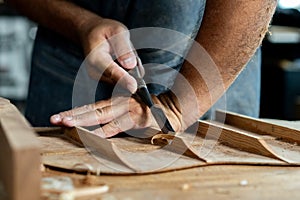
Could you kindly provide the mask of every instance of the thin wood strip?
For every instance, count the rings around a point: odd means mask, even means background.
[[[266,138],[255,136],[252,135],[247,132],[241,130],[237,130],[233,127],[228,126],[221,124],[214,123],[200,120],[199,123],[199,128],[198,133],[203,137],[207,137],[212,138],[218,140],[223,144],[237,149],[265,156],[278,159],[283,160],[281,157],[277,156],[277,154],[270,149],[265,141],[264,140],[268,138]]]
[[[170,132],[169,134],[158,134],[152,137],[151,142],[153,144],[168,145],[164,147],[166,150],[177,153],[182,155],[183,154],[190,157],[199,159],[204,162],[207,162],[207,160],[199,154],[199,153],[192,145],[193,141],[190,139],[194,139],[192,138],[182,137],[183,133],[182,133],[179,135]],[[186,136],[188,135],[186,134],[185,134]]]
[[[33,127],[33,131],[38,134],[41,135],[52,135],[63,134],[63,128],[59,127]]]
[[[113,143],[106,139],[100,137],[85,129],[81,127],[75,127],[73,128],[65,128],[64,130],[64,134],[72,140],[74,140],[88,148],[93,153],[100,156],[100,157],[105,159],[110,160],[119,164],[122,164],[126,166],[135,171],[138,170],[133,166],[128,162],[128,161],[124,159],[118,149]]]
[[[270,135],[275,137],[279,139],[281,138],[293,143],[295,142],[300,143],[300,130],[294,129],[268,122],[258,119],[242,115],[229,112],[217,111],[216,112],[216,120],[219,121],[224,121],[225,118],[225,123],[239,128],[259,134],[266,135]]]
[[[140,165],[138,164],[136,159],[132,159],[129,155],[131,153],[121,150],[115,145],[110,140],[104,139],[96,135],[81,127],[75,127],[77,128],[65,129],[65,135],[72,139],[85,144],[92,148],[96,150],[97,153],[101,153],[101,157],[112,161],[121,164],[123,164],[138,173],[144,173],[145,171],[140,162]],[[165,151],[169,151],[174,153],[180,155],[184,154],[201,160],[205,162],[205,159],[201,158],[188,144],[184,139],[179,137],[175,137],[171,144],[165,147]],[[156,155],[152,155],[151,153],[147,155],[149,160],[153,159],[155,160]],[[175,154],[167,154],[170,156]]]
[[[0,99],[0,144],[1,148],[0,155],[0,180],[3,181],[4,189],[7,194],[7,199],[22,200],[35,200],[40,199],[40,180],[41,176],[40,167],[41,163],[40,152],[40,146],[35,134],[29,124],[17,109],[17,108],[7,101]]]

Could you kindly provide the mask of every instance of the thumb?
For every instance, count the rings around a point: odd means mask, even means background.
[[[132,44],[130,40],[130,35],[128,29],[127,31],[123,31],[117,34],[113,37],[109,39],[109,43],[110,43],[116,58],[123,68],[127,69],[131,69],[135,67],[137,64],[137,59],[134,53],[134,49]]]

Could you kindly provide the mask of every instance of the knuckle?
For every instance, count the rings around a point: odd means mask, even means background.
[[[72,110],[67,110],[69,111],[60,112],[59,115],[63,117],[66,116],[73,116],[73,114]]]
[[[112,122],[112,126],[117,129],[120,129],[120,124],[118,120],[113,120]]]
[[[102,124],[103,122],[103,116],[105,116],[105,112],[104,109],[99,108],[95,110],[96,120],[98,123],[98,124]]]
[[[124,32],[125,35],[126,33],[126,36],[129,36],[129,33],[127,28],[124,24],[120,23],[116,23],[114,27],[114,29],[117,33]]]
[[[104,113],[103,109],[101,108],[99,108],[95,110],[97,115],[97,116],[101,117]]]
[[[94,110],[94,104],[87,104],[89,105],[84,105],[83,108],[85,111],[90,111]]]

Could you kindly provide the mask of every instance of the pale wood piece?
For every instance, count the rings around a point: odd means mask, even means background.
[[[113,167],[116,167],[116,169],[118,164],[124,164],[131,169],[135,171],[136,171],[135,167],[130,164],[127,160],[122,157],[122,153],[120,151],[113,143],[106,139],[96,135],[88,130],[81,127],[75,127],[73,128],[68,128],[64,129],[64,134],[68,137],[77,142],[85,146],[93,155],[98,156],[99,159],[105,159],[110,160],[116,163],[117,165]]]
[[[239,128],[259,134],[265,135],[269,135],[273,136],[277,138],[281,138],[291,142],[295,142],[300,143],[300,130],[288,127],[282,126],[263,120],[250,117],[230,112],[218,111],[216,113],[216,120],[222,122],[225,118],[225,123]]]
[[[198,133],[204,137],[212,138],[219,141],[227,146],[239,149],[240,150],[265,156],[277,159],[284,160],[284,159],[277,155],[268,145],[266,141],[269,140],[273,140],[270,137],[262,136],[229,126],[225,124],[221,124],[216,122],[203,121],[199,120],[199,128]]]
[[[0,144],[1,148],[0,155],[0,175],[1,181],[4,187],[5,195],[7,199],[18,200],[35,200],[40,199],[40,180],[41,176],[40,167],[41,163],[40,156],[40,146],[35,134],[29,124],[17,109],[17,108],[4,99],[0,99]]]
[[[34,132],[39,134],[40,135],[51,135],[56,134],[60,135],[58,134],[63,134],[63,128],[59,127],[32,127],[32,128]]]

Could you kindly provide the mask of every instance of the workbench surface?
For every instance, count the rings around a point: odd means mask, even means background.
[[[108,175],[92,176],[93,184],[89,185],[107,184],[110,188],[108,192],[94,197],[80,198],[83,199],[105,199],[109,200],[122,199],[141,199],[145,200],[150,199],[220,199],[281,199],[300,199],[300,167],[292,166],[270,166],[238,165],[213,165],[209,166],[198,167],[182,170],[146,175],[132,175],[128,176],[120,175]],[[87,176],[71,173],[61,172],[48,169],[43,173],[43,177],[54,176],[67,176],[72,178],[75,187],[85,187],[86,185],[81,183],[85,182]],[[266,120],[298,129],[300,128],[300,121],[293,122],[277,120]]]
[[[95,178],[94,183],[102,183],[107,184],[110,188],[109,192],[92,198],[90,197],[82,199],[105,199],[109,200],[120,199],[175,199],[262,199],[296,199],[300,198],[300,167],[254,166],[222,165],[208,166],[157,174],[129,176],[115,176],[101,175]],[[63,173],[51,170],[46,170],[42,176],[68,176],[72,177],[74,183],[78,183],[84,179],[85,175],[79,175],[68,173]]]
[[[93,175],[77,174],[69,172],[64,172],[48,168],[42,169],[42,182],[47,178],[59,178],[66,177],[71,179],[75,189],[103,185],[109,186],[109,191],[100,195],[92,197],[76,198],[79,199],[102,199],[109,200],[122,199],[126,200],[133,199],[198,199],[286,199],[300,199],[300,167],[292,166],[267,166],[233,165],[211,165],[175,171],[145,175],[107,175],[101,174],[98,176]],[[20,153],[22,159],[11,160],[5,159],[0,163],[3,169],[1,174],[9,190],[9,194],[18,197],[18,199],[37,199],[35,198],[23,198],[28,194],[38,194],[34,197],[39,197],[40,181],[39,157],[34,154],[30,154],[30,159],[24,160],[25,153],[32,149],[32,145],[27,148],[23,147],[25,143],[31,145],[34,138],[33,131],[28,125],[25,120],[9,102],[0,98],[0,106],[3,105],[0,111],[2,130],[2,158],[5,158],[5,151],[10,156]],[[283,122],[288,126],[293,127],[300,130],[300,122]],[[18,166],[18,173],[11,173],[10,167]],[[28,142],[28,138],[23,140],[21,136],[25,134],[33,137]],[[50,199],[45,195],[45,188],[41,192],[42,199]],[[3,150],[3,144],[7,145],[6,151]],[[26,186],[34,186],[32,189],[28,190]],[[280,125],[283,121],[275,121]],[[28,169],[36,169],[32,173]],[[0,188],[0,200],[1,199],[1,186]],[[30,177],[35,178],[30,181]],[[21,187],[22,192],[18,192]],[[14,175],[13,179],[10,175]]]

